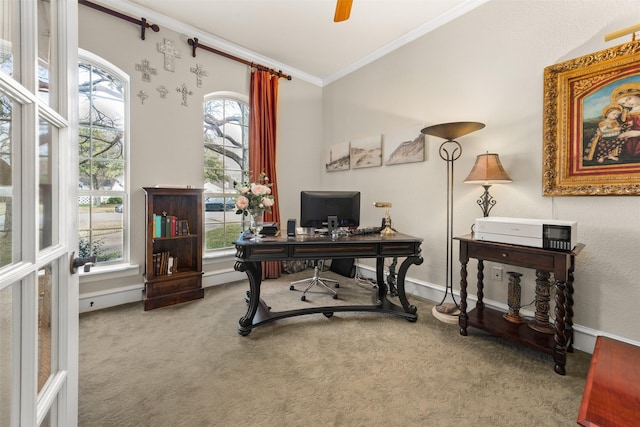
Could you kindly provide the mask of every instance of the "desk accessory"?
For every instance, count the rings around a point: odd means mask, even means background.
[[[388,202],[374,202],[374,207],[380,207],[385,208],[385,215],[384,228],[380,232],[380,236],[391,236],[397,233],[391,228],[391,224],[390,209],[392,207],[392,203]]]
[[[289,219],[287,222],[287,236],[290,237],[295,237],[296,233],[296,220],[294,219]]]
[[[447,224],[446,247],[446,275],[445,294],[441,302],[433,308],[432,313],[435,317],[444,322],[448,323],[457,324],[460,311],[453,293],[453,286],[452,282],[453,276],[453,240],[453,194],[454,162],[462,155],[462,147],[455,139],[486,127],[483,123],[473,122],[454,122],[429,126],[422,129],[421,133],[438,137],[446,140],[440,145],[439,152],[440,157],[447,162]],[[451,292],[452,303],[444,304],[449,292]]]

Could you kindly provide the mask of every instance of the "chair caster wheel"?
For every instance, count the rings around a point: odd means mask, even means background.
[[[336,283],[334,287],[336,288],[340,288],[340,284],[338,283]]]
[[[306,301],[306,298],[303,294],[300,299],[302,300],[300,301]]]
[[[330,318],[332,317],[334,313],[332,312],[326,312],[324,313],[323,313],[325,317]]]
[[[289,287],[290,290],[295,290],[295,289],[294,285],[290,285],[290,289]]]
[[[333,299],[338,299],[338,295],[336,293],[334,296],[333,294]]]

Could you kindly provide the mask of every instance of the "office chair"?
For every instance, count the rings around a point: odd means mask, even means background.
[[[308,283],[306,288],[303,292],[301,297],[301,301],[306,301],[306,294],[313,286],[318,285],[323,287],[332,293],[332,298],[337,300],[338,296],[336,291],[326,284],[329,283],[333,283],[335,288],[339,288],[339,282],[335,280],[326,278],[320,277],[320,273],[322,272],[324,264],[324,260],[314,260],[314,273],[313,277],[292,282],[291,282],[290,286],[290,290],[295,290],[295,285],[303,283]]]

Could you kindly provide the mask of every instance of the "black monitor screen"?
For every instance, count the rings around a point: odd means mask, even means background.
[[[337,216],[338,226],[345,227],[358,227],[360,218],[360,192],[356,191],[301,191],[300,218],[300,225],[303,227],[320,227],[327,226],[329,216]]]

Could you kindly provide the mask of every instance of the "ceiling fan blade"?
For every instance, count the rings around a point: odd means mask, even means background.
[[[339,22],[347,20],[349,18],[351,10],[353,0],[337,0],[337,3],[334,18],[334,22]]]

